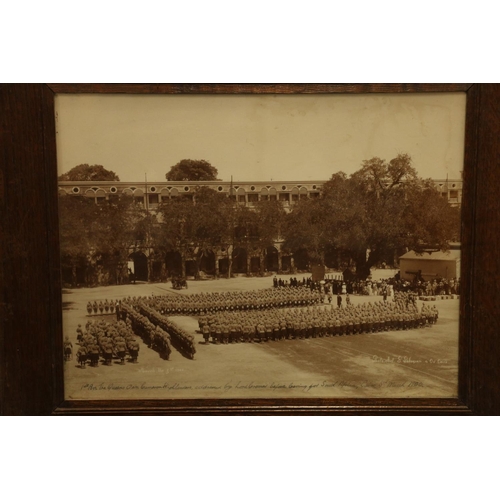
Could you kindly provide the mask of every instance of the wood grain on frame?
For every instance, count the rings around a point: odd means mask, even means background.
[[[399,93],[422,92],[448,92],[467,91],[472,84],[381,84],[250,84],[50,84],[49,86],[54,93],[116,93],[139,94],[277,94],[318,94],[341,93]]]
[[[498,187],[500,183],[499,155],[500,119],[500,85],[445,84],[299,85],[200,85],[91,85],[35,84],[30,85],[4,85],[0,87],[1,193],[0,245],[2,260],[0,272],[2,295],[0,300],[1,412],[6,415],[27,414],[226,414],[230,413],[267,414],[500,414],[500,341],[496,303],[500,297],[500,262],[496,250],[500,248]],[[468,93],[462,220],[462,279],[465,292],[461,298],[459,381],[459,397],[455,399],[364,399],[312,400],[295,399],[237,400],[63,401],[61,295],[57,214],[57,173],[53,103],[54,93],[274,93],[445,92],[464,91]]]

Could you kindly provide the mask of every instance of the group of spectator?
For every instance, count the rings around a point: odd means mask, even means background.
[[[302,287],[328,295],[348,294],[371,295],[383,295],[384,293],[391,297],[393,292],[392,285],[385,280],[371,281],[373,280],[345,280],[331,277],[326,277],[322,280],[314,280],[310,277],[299,279],[293,277],[288,280],[276,277],[273,277],[273,288]]]
[[[393,297],[395,292],[414,292],[419,296],[452,295],[460,295],[460,278],[454,279],[437,278],[433,280],[425,281],[419,275],[412,281],[401,279],[399,272],[392,278],[375,280],[371,279],[361,280],[357,279],[347,280],[325,277],[325,279],[320,281],[313,281],[311,277],[299,279],[293,277],[288,280],[275,277],[273,279],[273,286],[275,289],[291,287],[303,287],[318,291],[328,296],[342,294],[349,294],[360,295]]]

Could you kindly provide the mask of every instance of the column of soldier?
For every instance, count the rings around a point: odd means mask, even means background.
[[[252,291],[211,292],[207,293],[202,292],[188,295],[168,295],[148,297],[135,297],[124,299],[123,303],[135,304],[139,301],[148,306],[158,311],[163,315],[195,315],[223,311],[239,311],[260,310],[281,307],[301,307],[320,303],[322,299],[320,292],[302,288],[275,288]]]
[[[139,345],[129,323],[122,321],[113,324],[103,320],[97,321],[89,320],[85,326],[84,331],[79,323],[77,330],[77,342],[79,346],[77,353],[77,359],[81,367],[85,368],[88,361],[92,367],[97,367],[101,358],[104,360],[104,364],[111,365],[113,358],[118,359],[121,364],[125,364],[125,359],[128,353],[130,361],[137,362],[139,349]]]
[[[171,338],[168,332],[166,331],[158,325],[153,324],[148,318],[129,304],[121,304],[120,317],[125,319],[135,334],[141,337],[144,343],[150,348],[158,352],[163,359],[168,360],[172,351],[171,344]]]
[[[262,311],[251,311],[244,313],[228,311],[199,316],[199,327],[206,343],[226,344],[244,342],[260,342],[360,334],[393,330],[405,330],[430,326],[437,322],[438,312],[435,306],[429,307],[424,305],[420,311],[413,296],[409,297],[404,294],[398,294],[392,302],[380,301],[342,307],[309,307],[291,310],[274,309]]]
[[[170,321],[160,313],[147,305],[143,301],[139,301],[136,305],[138,312],[152,322],[156,326],[169,334],[172,344],[183,354],[193,360],[196,351],[195,346],[195,341],[194,337],[181,327]]]

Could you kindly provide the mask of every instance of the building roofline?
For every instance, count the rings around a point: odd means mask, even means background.
[[[224,181],[220,180],[212,181],[143,181],[145,180],[137,181],[58,181],[58,184],[64,186],[78,184],[84,186],[93,186],[98,185],[109,186],[130,184],[137,185],[187,185],[185,184],[205,186],[206,185],[237,185],[241,184],[260,185],[287,184],[294,184],[298,185],[303,184],[323,184],[329,181],[324,179],[322,180],[276,180],[248,181],[242,180]],[[452,179],[445,180],[439,179],[431,179],[435,182],[462,182],[462,180]]]

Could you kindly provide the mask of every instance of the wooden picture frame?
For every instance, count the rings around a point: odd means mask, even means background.
[[[500,410],[500,338],[497,333],[496,302],[499,297],[497,249],[500,245],[499,216],[496,185],[500,185],[499,155],[500,119],[500,86],[495,84],[386,84],[332,85],[328,84],[232,85],[175,85],[14,84],[0,86],[0,135],[1,139],[0,204],[2,215],[0,238],[2,261],[0,276],[3,294],[0,303],[1,402],[3,415],[166,414],[170,415],[217,414],[497,414]],[[63,381],[62,308],[58,234],[57,181],[54,105],[54,95],[60,93],[398,93],[421,92],[467,92],[464,185],[462,211],[462,295],[460,303],[459,370],[459,397],[455,399],[255,399],[64,401]]]

